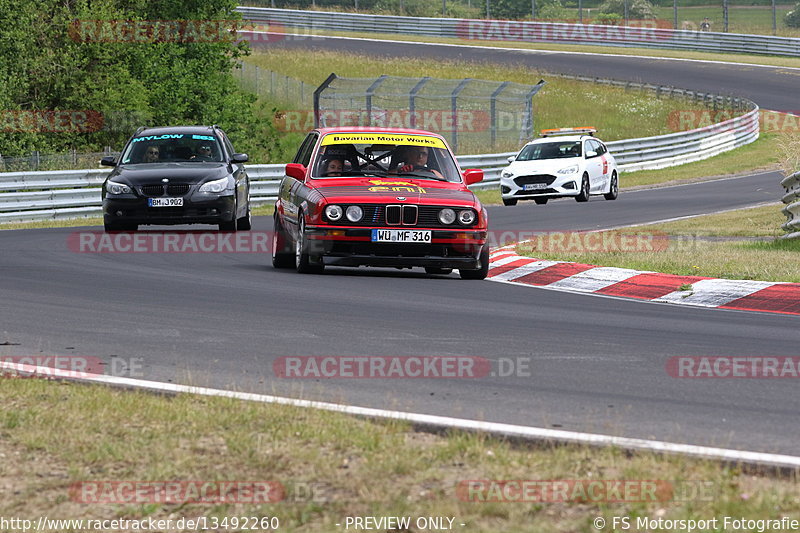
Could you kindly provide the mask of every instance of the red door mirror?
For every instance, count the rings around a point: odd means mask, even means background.
[[[305,179],[306,172],[306,168],[303,164],[290,163],[285,166],[285,174],[290,177],[302,181]]]
[[[469,185],[480,182],[484,179],[483,169],[465,169],[463,173],[465,184]]]

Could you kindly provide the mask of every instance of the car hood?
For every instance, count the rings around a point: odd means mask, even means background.
[[[147,163],[131,165],[121,165],[115,168],[109,176],[117,181],[121,181],[131,185],[139,185],[148,183],[159,182],[163,179],[168,179],[170,183],[188,183],[192,184],[211,179],[217,179],[230,175],[230,170],[227,164],[222,162],[212,163],[174,162],[170,163]]]
[[[508,165],[504,170],[512,172],[516,176],[520,175],[539,174],[551,174],[555,175],[557,171],[575,165],[579,165],[583,162],[582,158],[576,157],[574,158],[569,158],[545,160],[515,161]]]
[[[314,179],[311,186],[329,202],[356,203],[395,203],[399,201],[424,205],[447,205],[459,207],[473,207],[476,203],[475,195],[463,184],[404,177],[368,177]]]

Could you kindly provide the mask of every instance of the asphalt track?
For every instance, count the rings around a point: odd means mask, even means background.
[[[0,231],[0,342],[18,343],[15,353],[63,354],[142,359],[142,367],[135,377],[259,392],[501,422],[798,455],[796,419],[800,403],[793,380],[698,380],[670,378],[664,366],[670,357],[684,355],[795,356],[798,343],[797,319],[791,316],[690,308],[461,280],[456,275],[431,277],[418,270],[330,269],[321,277],[271,269],[268,256],[257,254],[79,254],[67,249],[68,236],[81,228]],[[586,205],[562,199],[541,207],[530,203],[489,209],[494,232],[515,232],[604,228],[710,212],[778,200],[781,193],[778,174],[768,174],[660,189],[624,192],[616,203],[595,199]],[[272,364],[278,357],[298,355],[386,356],[463,355],[506,361],[524,360],[530,365],[522,375],[459,379],[286,380],[275,377]],[[675,75],[673,85],[699,89],[711,68],[669,64],[660,72],[654,59],[627,64],[640,78],[655,81]],[[730,87],[745,90],[764,107],[791,109],[789,95],[765,82],[752,83],[749,72],[729,67]],[[598,57],[564,56],[548,53],[535,59],[550,62],[552,70],[600,69],[609,77],[625,77],[600,66]],[[479,59],[518,62],[522,57],[493,50]],[[401,46],[370,45],[371,53],[404,53]],[[270,218],[256,218],[254,231],[271,231]],[[415,47],[415,55],[437,52]]]

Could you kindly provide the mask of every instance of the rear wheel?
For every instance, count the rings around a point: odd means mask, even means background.
[[[305,237],[305,225],[303,212],[299,214],[300,225],[299,226],[298,236],[295,242],[295,266],[298,273],[321,274],[324,270],[324,264],[320,258],[311,256],[307,251],[308,246]]]
[[[276,210],[274,217],[272,248],[272,263],[274,268],[293,268],[295,259],[290,241],[280,221],[280,218]]]
[[[427,274],[436,275],[434,274],[444,275],[449,274],[451,273],[453,269],[451,268],[429,267],[425,267],[425,270]]]
[[[505,206],[513,206],[517,205],[518,200],[516,199],[508,199],[504,198],[502,199],[504,207]]]
[[[612,175],[610,188],[608,193],[604,194],[604,198],[607,200],[616,200],[618,196],[618,180],[617,173],[613,171]]]
[[[481,266],[476,270],[469,270],[459,269],[460,278],[470,280],[482,280],[487,277],[489,269],[489,245],[484,245],[480,255],[480,262]]]
[[[544,205],[548,203],[549,198],[534,198],[535,203],[539,205]]]
[[[582,179],[580,192],[575,198],[577,202],[587,202],[589,199],[589,187],[590,187],[588,174],[584,174]]]

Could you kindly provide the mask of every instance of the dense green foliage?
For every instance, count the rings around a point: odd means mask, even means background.
[[[800,28],[800,3],[798,3],[793,10],[786,14],[784,20],[787,26],[795,28]]]
[[[73,149],[80,151],[98,151],[108,145],[117,150],[139,125],[218,124],[228,132],[238,151],[248,151],[257,158],[268,159],[276,147],[275,132],[266,111],[255,109],[255,97],[241,91],[231,72],[239,58],[249,53],[246,43],[237,44],[228,29],[239,16],[234,11],[237,0],[0,0],[0,129],[0,153],[9,156],[33,151],[58,152]],[[227,21],[215,23],[221,31],[196,38],[183,34],[179,37],[147,38],[100,30],[119,27],[117,21],[137,21],[140,27],[147,25],[141,21]],[[77,111],[102,120],[99,124],[95,121],[84,128],[54,127],[48,122],[25,122],[20,119],[24,115],[42,117],[51,110]]]
[[[625,5],[627,2],[627,18],[640,20],[649,19],[654,19],[655,15],[652,4],[647,0],[605,0],[599,8],[600,12],[606,14],[615,14],[621,17],[625,17]]]

